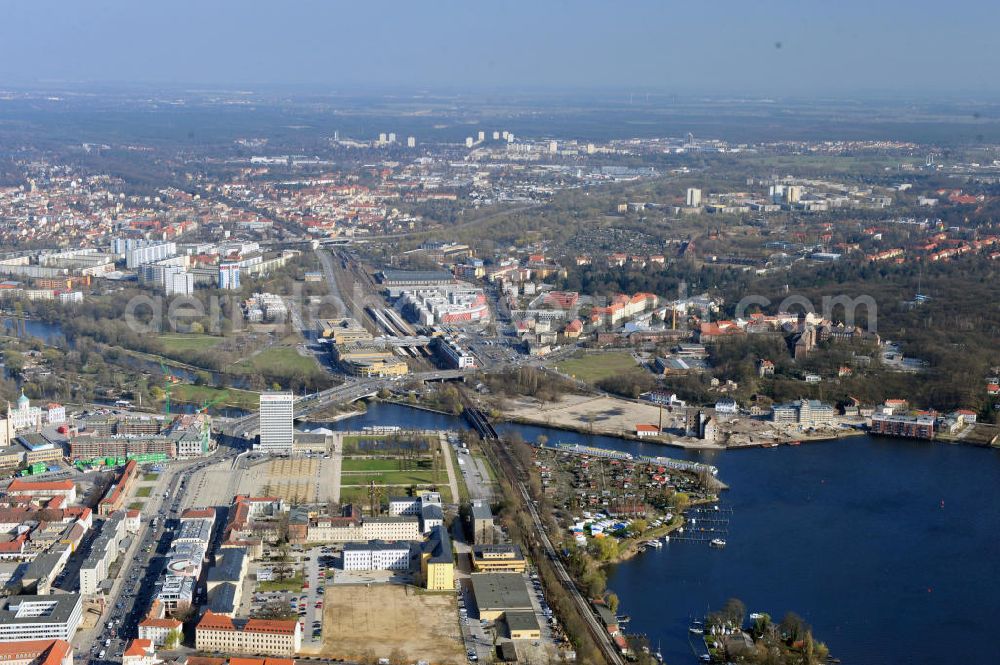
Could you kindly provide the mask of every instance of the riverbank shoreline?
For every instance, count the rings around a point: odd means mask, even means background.
[[[500,421],[511,424],[546,427],[588,436],[603,436],[616,438],[626,441],[657,445],[697,452],[736,450],[775,447],[783,445],[796,445],[803,443],[834,441],[859,436],[865,436],[868,432],[855,429],[838,431],[833,433],[803,434],[795,438],[789,436],[781,440],[773,440],[733,445],[723,445],[694,440],[664,439],[657,437],[641,437],[624,433],[611,433],[591,430],[585,427],[552,422],[541,418],[532,418],[524,416],[517,416],[501,412]]]
[[[623,541],[618,557],[611,561],[605,562],[603,566],[611,566],[628,561],[640,553],[644,543],[653,540],[657,540],[674,533],[688,524],[688,520],[684,514],[688,510],[704,505],[710,505],[718,502],[718,497],[709,499],[693,501],[679,514],[674,516],[670,523],[657,528],[648,530],[640,536]]]

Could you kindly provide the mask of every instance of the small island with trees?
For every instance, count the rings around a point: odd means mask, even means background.
[[[778,624],[767,613],[747,613],[744,603],[736,598],[730,598],[720,610],[708,613],[703,624],[698,623],[690,629],[692,633],[703,637],[705,650],[702,660],[714,662],[756,664],[763,665],[815,665],[838,661],[830,657],[828,649],[825,644],[814,639],[811,629],[801,617],[793,612],[788,612]]]

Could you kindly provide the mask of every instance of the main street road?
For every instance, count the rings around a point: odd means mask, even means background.
[[[127,640],[136,637],[138,623],[145,614],[152,599],[153,586],[160,573],[160,568],[153,559],[165,555],[170,543],[170,534],[166,528],[166,519],[176,516],[176,509],[187,488],[181,485],[189,473],[206,465],[236,455],[236,450],[221,448],[212,456],[189,461],[167,463],[153,492],[143,509],[140,531],[134,536],[130,549],[121,556],[122,565],[107,598],[107,607],[95,627],[78,633],[74,642],[84,660],[108,640],[112,640],[106,651],[104,662],[118,662]],[[157,528],[153,529],[150,522],[153,517],[159,517]],[[116,629],[108,629],[109,621],[115,621]],[[144,551],[148,544],[150,552]]]

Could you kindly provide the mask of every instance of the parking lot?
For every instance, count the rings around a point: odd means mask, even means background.
[[[271,583],[259,580],[250,603],[250,615],[263,617],[295,616],[301,624],[303,636],[303,651],[318,650],[322,642],[322,621],[326,583],[334,562],[334,554],[332,548],[316,548],[307,549],[295,548],[289,552],[288,562],[261,563],[255,568],[259,577],[261,568],[286,566],[292,569],[293,577],[284,584],[276,582],[277,586],[288,586],[287,582],[296,580],[301,572],[301,583],[287,590],[265,590]]]
[[[459,585],[458,612],[467,658],[470,662],[489,661],[493,660],[494,644],[507,637],[503,626],[491,621],[479,620],[476,616],[477,612],[475,601],[469,581],[466,577]],[[537,640],[519,640],[517,646],[519,653],[528,662],[553,662],[556,652],[556,639],[561,637],[560,629],[552,611],[545,601],[541,583],[536,573],[531,572],[524,575],[535,614],[540,627],[541,637]]]

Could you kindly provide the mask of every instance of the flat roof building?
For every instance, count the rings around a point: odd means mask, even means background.
[[[480,619],[493,620],[499,618],[505,613],[511,611],[533,611],[530,597],[523,576],[517,573],[472,573],[470,578]]]
[[[494,522],[492,513],[488,503],[481,500],[473,500],[471,504],[471,512],[470,517],[474,544],[491,544],[494,540]]]
[[[71,642],[82,618],[82,596],[78,594],[59,594],[46,596],[32,595],[13,596],[5,599],[3,609],[0,609],[0,642],[14,642],[24,640],[53,639]]]
[[[348,571],[393,570],[405,571],[410,569],[411,553],[411,545],[406,542],[394,542],[373,541],[365,543],[346,543],[343,548],[343,570]]]
[[[510,611],[504,613],[504,623],[506,624],[509,637],[514,640],[521,639],[527,639],[536,640],[541,638],[541,630],[534,611]]]
[[[474,572],[500,572],[523,573],[526,568],[526,561],[518,545],[511,544],[496,544],[492,545],[474,545],[472,552],[472,559]]]
[[[259,395],[259,416],[260,438],[256,449],[262,452],[276,454],[288,454],[292,453],[294,431],[293,427],[294,411],[294,395],[289,392],[266,392]]]

